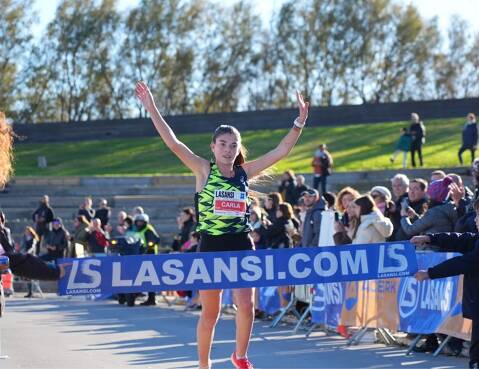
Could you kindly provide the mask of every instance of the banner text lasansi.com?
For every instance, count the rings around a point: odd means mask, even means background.
[[[62,295],[97,294],[108,294],[146,291],[223,289],[266,286],[293,285],[377,279],[408,276],[417,271],[417,262],[414,248],[409,242],[322,247],[213,253],[193,253],[158,255],[114,256],[94,258],[64,259],[59,262],[70,264],[66,274],[60,281],[59,290]]]

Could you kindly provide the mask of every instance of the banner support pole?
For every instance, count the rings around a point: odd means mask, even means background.
[[[420,340],[422,337],[422,335],[420,334],[418,334],[415,339],[411,342],[405,354],[406,356],[410,355],[413,351],[417,344]]]
[[[447,336],[441,343],[434,353],[433,354],[434,357],[438,356],[443,349],[446,344],[448,343],[451,338],[451,336]]]

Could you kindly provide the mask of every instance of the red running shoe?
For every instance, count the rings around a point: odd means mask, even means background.
[[[246,356],[245,358],[238,359],[236,356],[236,352],[232,352],[234,353],[231,356],[231,362],[232,362],[236,369],[254,369],[253,366]]]

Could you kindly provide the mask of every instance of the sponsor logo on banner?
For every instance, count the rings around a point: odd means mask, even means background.
[[[401,283],[399,297],[399,312],[401,317],[405,318],[415,313],[418,309],[434,311],[444,313],[450,311],[452,304],[453,295],[455,284],[451,278],[434,280],[429,280],[425,282],[419,282],[413,278],[405,278]]]
[[[314,303],[312,309],[320,312],[326,310],[327,306],[334,305],[342,305],[343,303],[344,295],[342,283],[321,283],[316,285],[314,297]]]

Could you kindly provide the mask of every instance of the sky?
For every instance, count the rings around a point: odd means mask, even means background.
[[[479,15],[479,0],[395,0],[400,3],[407,4],[411,3],[415,5],[423,16],[427,18],[438,17],[440,27],[442,32],[446,34],[451,15],[457,14],[469,22],[475,32],[479,32],[479,23],[477,19]],[[36,0],[35,7],[39,16],[39,23],[34,26],[34,34],[38,35],[42,34],[46,26],[54,17],[56,6],[60,0]],[[264,20],[268,21],[273,11],[277,11],[285,0],[252,0],[251,2],[255,8],[256,12],[262,15]],[[119,10],[123,11],[135,6],[140,1],[136,0],[117,0]],[[236,0],[224,0],[221,2],[234,3]],[[219,2],[222,0],[214,0]]]

